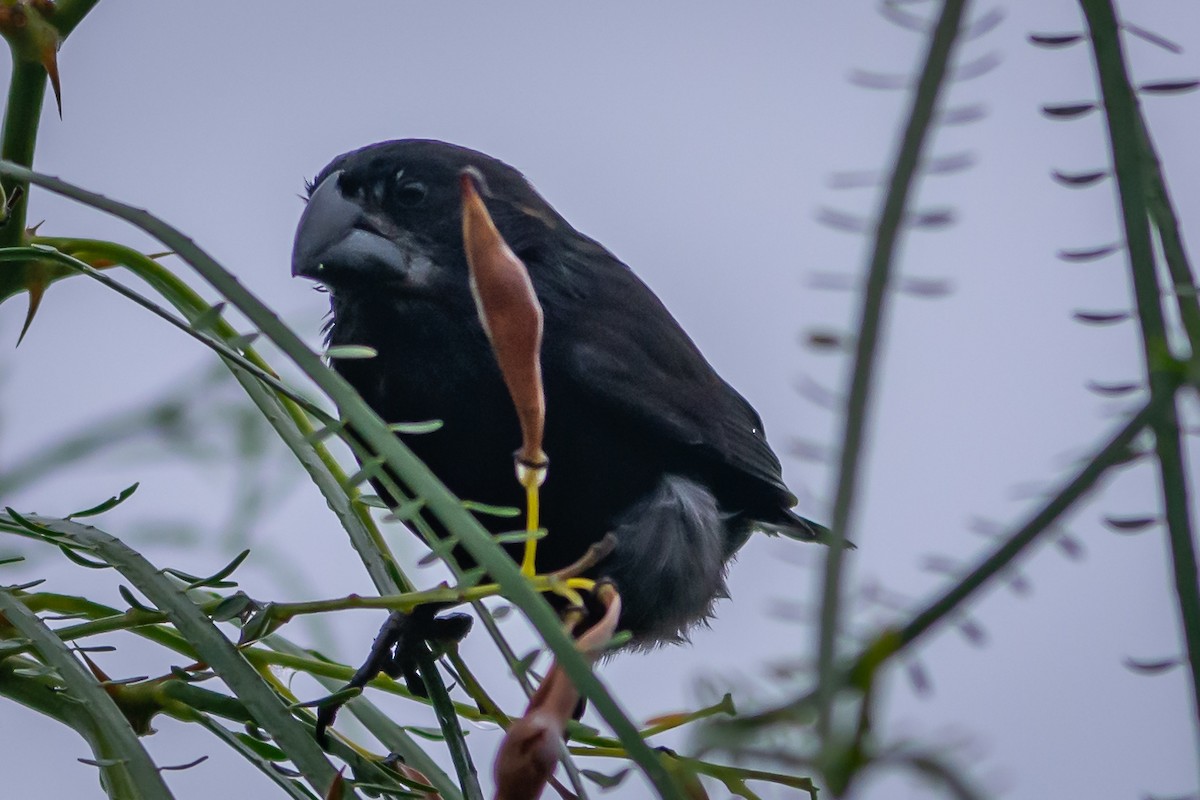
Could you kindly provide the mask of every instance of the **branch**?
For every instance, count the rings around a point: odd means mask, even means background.
[[[41,63],[23,57],[20,48],[9,43],[13,61],[0,148],[0,158],[29,167],[32,163],[48,75]],[[28,181],[10,178],[2,183],[5,197],[11,198],[18,187],[23,195],[10,206],[10,216],[0,228],[0,246],[12,246],[20,243],[25,232],[28,200]],[[92,9],[99,0],[60,0],[55,10],[52,23],[61,39],[65,39]]]
[[[1183,458],[1175,395],[1180,382],[1181,366],[1172,356],[1161,304],[1162,294],[1150,239],[1149,217],[1145,194],[1147,170],[1156,175],[1158,170],[1145,165],[1148,138],[1126,70],[1115,12],[1109,0],[1081,0],[1089,29],[1103,96],[1141,331],[1154,413],[1152,418],[1176,591],[1190,667],[1193,710],[1200,739],[1200,587],[1191,521],[1188,482]]]
[[[837,634],[840,629],[841,570],[854,503],[863,438],[866,425],[876,352],[887,309],[886,302],[893,257],[905,216],[905,208],[920,164],[922,151],[933,120],[937,99],[964,12],[965,0],[946,0],[931,39],[905,130],[898,148],[891,177],[878,220],[859,320],[853,373],[845,416],[830,543],[825,563],[818,649],[820,712],[818,723],[823,739],[830,732],[835,676]]]

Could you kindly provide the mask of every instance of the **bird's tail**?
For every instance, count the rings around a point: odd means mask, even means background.
[[[772,536],[784,536],[792,539],[809,542],[816,542],[828,545],[832,542],[831,531],[826,527],[818,523],[798,515],[789,510],[783,510],[777,520],[760,521],[759,525],[764,532]],[[854,548],[853,543],[847,543],[847,547]]]

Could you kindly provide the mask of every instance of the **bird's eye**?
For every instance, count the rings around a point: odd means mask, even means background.
[[[415,207],[422,203],[427,195],[428,190],[425,184],[421,182],[412,181],[403,184],[399,186],[395,193],[395,200],[399,205],[407,207]]]

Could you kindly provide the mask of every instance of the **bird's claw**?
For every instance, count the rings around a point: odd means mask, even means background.
[[[441,617],[435,616],[440,607],[428,605],[419,607],[410,613],[398,611],[392,612],[376,636],[367,657],[345,686],[317,709],[315,736],[319,744],[324,747],[328,744],[327,730],[334,722],[339,709],[355,695],[345,690],[363,688],[381,672],[394,679],[402,678],[412,694],[422,697],[429,697],[426,685],[417,667],[417,658],[421,648],[433,647],[435,653],[462,640],[471,629],[472,619],[468,614],[456,613]]]

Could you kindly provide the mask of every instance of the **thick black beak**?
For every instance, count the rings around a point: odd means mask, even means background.
[[[379,233],[369,220],[362,206],[342,194],[339,182],[342,172],[338,171],[326,177],[313,192],[299,222],[294,242],[292,258],[292,274],[328,283],[385,272],[402,275],[408,266],[405,254],[397,244]]]

